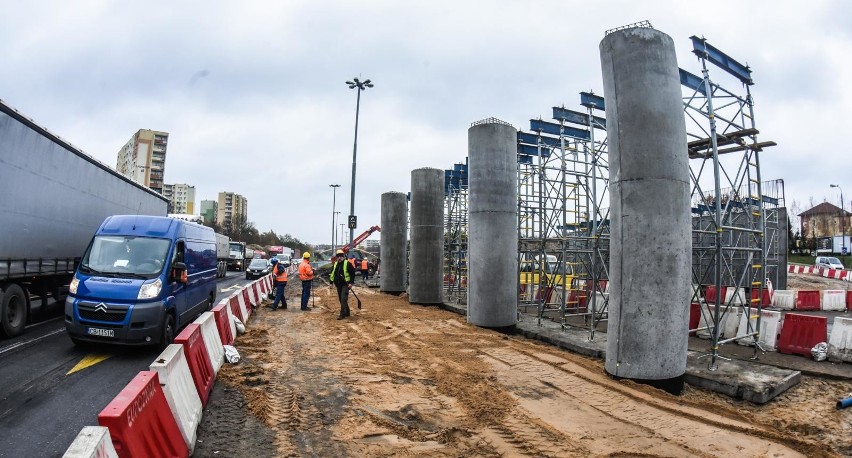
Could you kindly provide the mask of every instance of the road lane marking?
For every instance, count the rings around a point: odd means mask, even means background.
[[[230,286],[232,287],[224,288],[220,289],[220,292],[226,292],[232,290],[238,290],[242,288],[240,285],[235,285],[237,284]]]
[[[63,327],[60,329],[56,330],[39,337],[25,341],[19,342],[11,345],[7,347],[0,350],[0,355],[18,348],[25,346],[43,339],[66,331]]]
[[[75,365],[66,375],[69,375],[73,373],[84,369],[94,365],[103,361],[109,358],[114,355],[108,354],[102,354],[94,353],[85,356],[82,360]]]

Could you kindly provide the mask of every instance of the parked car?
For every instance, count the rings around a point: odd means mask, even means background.
[[[268,259],[257,258],[253,258],[246,270],[246,279],[250,279],[256,277],[261,277],[266,275],[271,272],[271,264]]]
[[[815,265],[818,267],[822,267],[832,269],[836,269],[843,270],[844,268],[843,264],[838,258],[834,257],[822,256],[818,256],[815,261]]]

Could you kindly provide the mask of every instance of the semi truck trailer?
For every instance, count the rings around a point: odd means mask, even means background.
[[[41,126],[0,99],[0,197],[0,259],[0,334],[10,337],[20,334],[29,320],[43,309],[49,296],[62,303],[74,272],[94,233],[108,215],[121,214],[166,216],[168,201],[161,195],[127,178]]]
[[[229,258],[230,243],[230,237],[215,232],[217,260],[217,278],[222,278],[226,276]]]

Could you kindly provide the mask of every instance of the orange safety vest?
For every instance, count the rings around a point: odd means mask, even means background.
[[[361,270],[368,270],[368,262],[366,258],[363,258],[361,262]]]
[[[288,280],[287,269],[284,269],[282,273],[278,274],[279,268],[278,270],[279,263],[276,263],[274,267],[273,268],[273,275],[278,283],[286,283]]]
[[[303,259],[299,266],[299,274],[300,280],[305,281],[313,280],[314,273],[309,261],[307,259]]]
[[[355,268],[355,258],[349,258],[348,260],[352,267]]]

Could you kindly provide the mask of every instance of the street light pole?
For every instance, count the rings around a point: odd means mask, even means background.
[[[842,234],[842,255],[846,255],[847,253],[845,242],[846,233],[845,230],[845,216],[844,203],[842,189],[839,185],[834,184],[830,184],[830,187],[835,188],[835,187],[840,190],[841,206],[841,218],[840,222]]]
[[[344,238],[344,234],[345,234],[344,230],[345,224],[343,223],[339,223],[340,227],[340,231],[341,235],[340,237],[340,241],[343,242]]]
[[[328,186],[333,188],[333,200],[332,223],[332,238],[331,242],[332,246],[332,253],[336,247],[336,228],[335,224],[336,204],[336,189],[341,186],[338,184],[331,184]]]
[[[351,90],[357,88],[356,110],[355,131],[353,146],[352,179],[351,177],[350,217],[354,216],[354,203],[355,189],[356,167],[357,143],[359,117],[360,101],[360,93],[367,88],[373,88],[370,78],[362,82],[357,78],[353,78],[353,80],[345,82]],[[354,227],[350,227],[350,244],[354,239]]]

